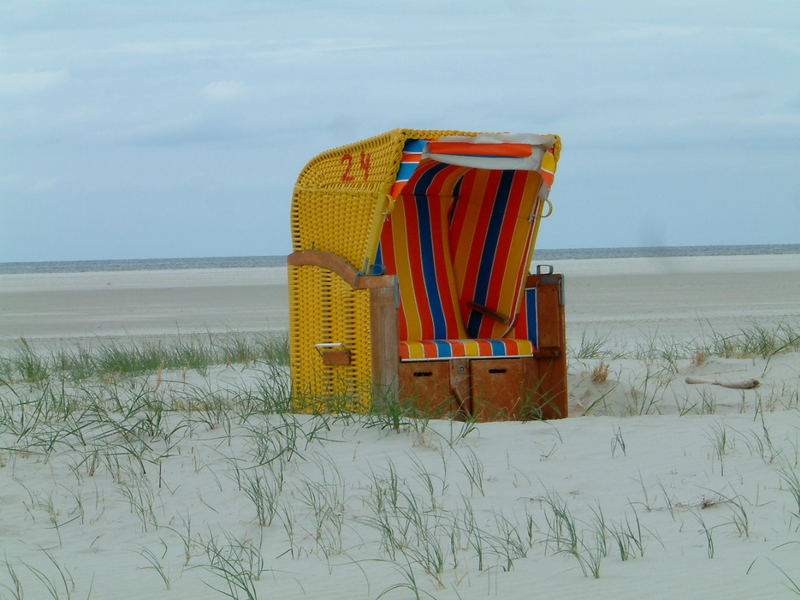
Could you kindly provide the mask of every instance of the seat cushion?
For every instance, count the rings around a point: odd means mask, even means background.
[[[444,339],[400,342],[400,357],[402,361],[410,361],[458,358],[487,358],[532,356],[536,350],[532,341],[525,339],[506,339]]]

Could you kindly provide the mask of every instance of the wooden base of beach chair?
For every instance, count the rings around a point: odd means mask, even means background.
[[[471,414],[480,421],[548,419],[562,418],[567,416],[567,392],[564,379],[565,373],[560,371],[560,360],[549,358],[525,357],[482,360],[472,361],[471,368],[472,395],[471,406]]]
[[[539,358],[533,357],[482,359],[437,360],[401,363],[399,369],[399,390],[401,400],[409,402],[421,413],[435,418],[451,415],[485,421],[544,419],[562,418],[567,416],[567,397],[564,356]]]
[[[526,385],[530,395],[528,404],[541,412],[541,418],[551,419],[568,417],[567,365],[566,358],[566,325],[563,275],[554,273],[544,273],[528,276],[525,287],[537,289],[538,317],[537,321],[538,339],[538,351],[534,359],[527,363],[526,374]]]
[[[437,361],[405,362],[399,364],[399,393],[401,401],[411,404],[418,413],[434,418],[439,418],[458,413],[462,409],[451,384],[451,371],[456,366],[447,360]],[[456,387],[461,387],[457,381]]]
[[[522,358],[499,358],[473,361],[471,367],[472,393],[472,401],[471,414],[476,420],[483,421],[512,420],[524,418],[524,408],[527,383],[525,375],[526,365],[532,359]]]

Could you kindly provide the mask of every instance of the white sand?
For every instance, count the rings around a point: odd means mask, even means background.
[[[687,341],[708,333],[710,326],[720,333],[732,333],[753,323],[769,326],[800,319],[800,255],[772,256],[688,257],[654,259],[644,258],[559,261],[554,266],[564,272],[567,288],[568,332],[571,343],[576,344],[582,335],[609,337],[617,341],[632,343],[644,337],[656,335]]]
[[[632,348],[656,337],[653,354],[630,352],[624,359],[602,358],[611,365],[607,382],[591,381],[601,358],[570,359],[571,419],[551,422],[481,424],[459,439],[462,423],[413,421],[396,432],[369,420],[252,414],[283,380],[261,366],[210,369],[207,373],[165,373],[129,380],[29,387],[17,381],[0,393],[0,599],[13,598],[16,575],[27,599],[52,598],[37,573],[52,581],[59,598],[169,599],[268,598],[415,598],[458,599],[538,597],[576,599],[778,599],[800,597],[800,531],[800,480],[794,493],[791,479],[800,475],[800,353],[732,359],[710,357],[702,366],[672,355],[665,337],[685,342],[697,336],[699,319],[720,333],[758,322],[768,327],[782,322],[800,331],[800,278],[798,256],[556,262],[568,277],[567,300],[571,346],[578,346],[581,334],[607,336],[606,350],[617,344]],[[286,326],[286,301],[283,269],[0,276],[1,341],[9,348],[20,335],[42,343],[196,331],[261,330]],[[270,525],[261,526],[247,492],[258,484],[279,506]],[[762,383],[747,391],[684,383],[687,376],[734,381],[753,377]],[[227,588],[222,569],[239,576],[246,589]],[[570,553],[568,523],[576,527],[575,555]],[[599,579],[591,577],[592,557],[599,557]],[[631,552],[624,561],[616,538]],[[559,519],[554,508],[565,507],[567,519]]]
[[[261,268],[0,275],[0,350],[20,337],[43,342],[57,339],[90,340],[110,336],[127,337],[231,331],[253,331],[286,329],[288,321],[288,297],[285,267]],[[800,255],[763,256],[604,259],[552,261],[557,271],[565,273],[569,336],[572,343],[583,335],[610,337],[629,342],[644,335],[665,335],[686,340],[698,336],[707,318],[722,332],[730,332],[754,321],[769,326],[800,317]]]
[[[0,275],[0,349],[12,346],[21,336],[34,342],[90,342],[110,338],[130,338],[211,332],[285,330],[288,325],[288,296],[285,268],[244,268],[240,269],[214,269]]]

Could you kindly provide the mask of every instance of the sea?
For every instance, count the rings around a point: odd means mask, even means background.
[[[69,273],[99,271],[125,271],[267,267],[282,266],[286,264],[286,255],[269,255],[263,256],[184,258],[165,258],[20,262],[0,262],[0,274],[45,273]],[[717,256],[800,254],[800,244],[772,244],[768,245],[680,246],[648,247],[536,249],[536,260],[592,259],[656,257]]]

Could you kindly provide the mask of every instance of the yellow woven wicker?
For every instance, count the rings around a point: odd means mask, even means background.
[[[478,135],[470,132],[397,129],[363,141],[327,151],[312,159],[299,175],[294,191],[291,218],[293,251],[320,250],[340,256],[361,272],[374,260],[382,226],[391,204],[389,192],[396,178],[405,142],[408,138],[431,139],[449,135]],[[317,265],[289,266],[290,339],[293,398],[295,409],[309,411],[329,410],[368,411],[372,400],[372,352],[370,330],[370,290],[355,289],[333,272]],[[343,344],[350,353],[349,365],[325,365],[318,344]]]
[[[289,266],[291,330],[291,359],[294,403],[297,409],[314,412],[333,409],[352,412],[360,412],[369,409],[369,394],[371,387],[371,352],[369,306],[369,290],[352,290],[346,282],[330,271],[316,266]],[[350,350],[351,362],[345,366],[325,366],[316,344],[340,343]]]

